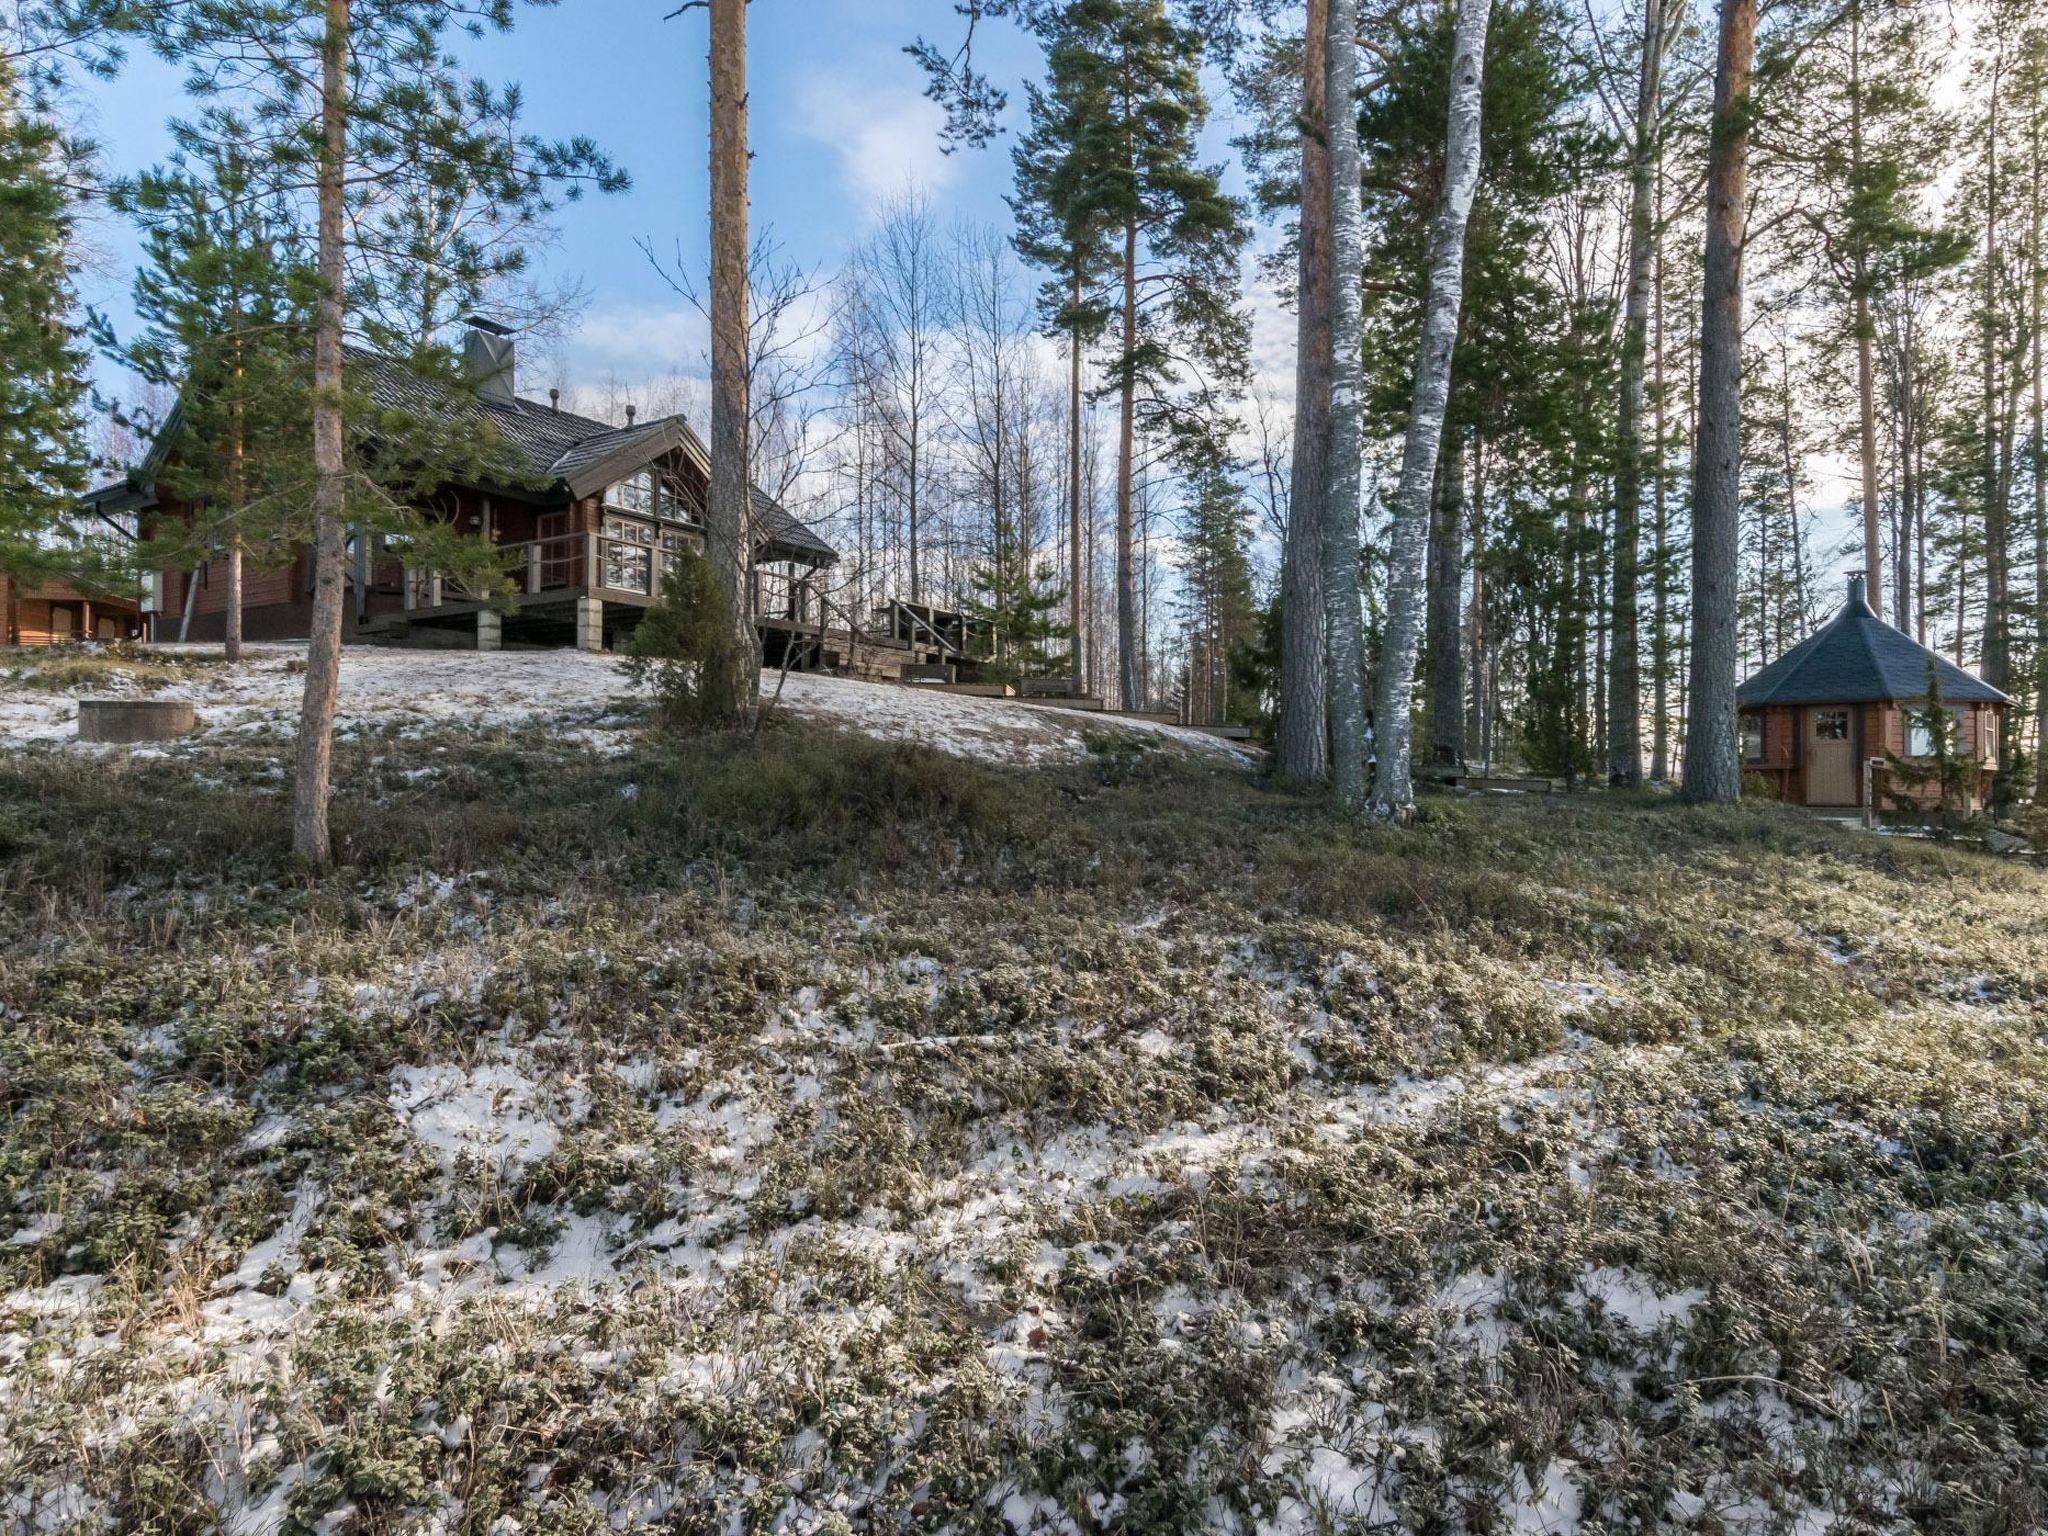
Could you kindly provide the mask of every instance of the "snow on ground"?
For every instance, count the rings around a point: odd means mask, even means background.
[[[600,753],[621,752],[639,719],[638,694],[617,657],[572,650],[483,652],[354,647],[343,652],[336,719],[339,734],[395,728],[408,737],[463,726],[483,732],[543,725]],[[1227,763],[1248,761],[1242,749],[1200,732],[1149,722],[916,688],[805,674],[763,673],[763,695],[794,716],[888,740],[925,744],[954,756],[997,763],[1040,765],[1079,761],[1088,756],[1090,737],[1110,730],[1158,745],[1172,744]],[[304,645],[253,645],[244,664],[209,667],[151,692],[150,697],[191,700],[201,716],[196,741],[295,728],[303,681]],[[118,683],[99,681],[76,690],[56,694],[0,683],[0,750],[42,745],[74,746],[78,699],[120,692]],[[164,647],[164,652],[212,655],[211,647]],[[141,754],[162,754],[164,747],[144,747]]]

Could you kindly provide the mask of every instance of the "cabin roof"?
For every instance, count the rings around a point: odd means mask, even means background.
[[[491,425],[495,442],[482,461],[483,474],[507,487],[558,487],[577,499],[592,494],[680,448],[709,469],[709,452],[683,416],[673,415],[623,428],[519,396],[497,401],[422,375],[401,361],[365,348],[348,347],[344,361],[375,407],[444,421],[471,420]],[[837,552],[771,496],[755,486],[751,490],[758,556],[816,565],[836,562]],[[160,463],[161,449],[154,445],[136,476],[92,491],[84,501],[105,511],[126,511],[153,505],[152,483]],[[173,434],[167,430],[158,435],[158,444],[168,444]]]
[[[1740,685],[1736,694],[1739,707],[1875,702],[1928,697],[1928,665],[1933,666],[1943,701],[2010,702],[2007,695],[1880,619],[1865,599],[1863,576],[1851,577],[1847,602],[1829,622]]]

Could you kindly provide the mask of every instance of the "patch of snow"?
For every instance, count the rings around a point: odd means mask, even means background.
[[[447,1065],[402,1068],[394,1073],[390,1102],[411,1133],[440,1154],[444,1171],[452,1171],[458,1158],[465,1153],[513,1170],[548,1157],[558,1144],[559,1131],[552,1119],[536,1105],[536,1086],[510,1065],[488,1065],[465,1070]]]

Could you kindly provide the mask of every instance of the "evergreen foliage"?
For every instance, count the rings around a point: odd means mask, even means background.
[[[76,499],[85,489],[90,466],[84,444],[85,350],[74,290],[73,203],[65,181],[65,164],[75,147],[22,96],[20,75],[8,59],[0,55],[0,571],[26,575],[53,567],[67,536],[75,532]],[[79,552],[74,544],[63,563],[76,568]]]

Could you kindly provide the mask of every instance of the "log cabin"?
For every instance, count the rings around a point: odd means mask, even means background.
[[[1828,623],[1741,684],[1737,691],[1743,769],[1783,801],[1815,807],[1888,810],[1897,794],[1930,804],[1939,799],[1939,786],[1909,787],[1895,780],[1885,754],[1909,761],[1928,759],[1932,749],[1928,720],[1930,666],[1945,709],[1956,722],[1956,751],[1965,762],[1965,815],[1983,809],[1999,767],[2008,696],[1879,618],[1867,601],[1864,575],[1850,576],[1846,604]]]
[[[663,577],[679,550],[703,548],[710,453],[681,415],[617,426],[561,409],[557,390],[543,403],[517,394],[515,340],[503,327],[474,316],[465,340],[463,386],[427,378],[398,360],[352,346],[344,359],[353,383],[377,408],[475,430],[491,446],[469,482],[443,484],[418,509],[487,539],[497,547],[511,591],[509,612],[444,573],[407,562],[405,549],[359,528],[350,537],[348,641],[433,645],[571,645],[600,651],[617,644],[660,597]],[[894,678],[905,664],[946,660],[935,644],[905,643],[892,632],[863,625],[835,605],[820,574],[838,561],[836,550],[757,486],[752,489],[753,553],[750,594],[767,661]],[[225,561],[150,572],[143,604],[151,639],[218,640],[224,634]],[[283,564],[244,572],[244,634],[250,640],[303,640],[311,631],[313,567],[310,547],[301,547]],[[90,497],[101,514],[136,516],[146,536],[162,518],[189,516],[192,509],[158,501],[153,483],[162,463],[155,449],[135,475]]]
[[[135,599],[94,594],[59,579],[24,580],[0,571],[0,647],[39,647],[86,640],[118,641],[136,638],[141,634],[140,605]]]

